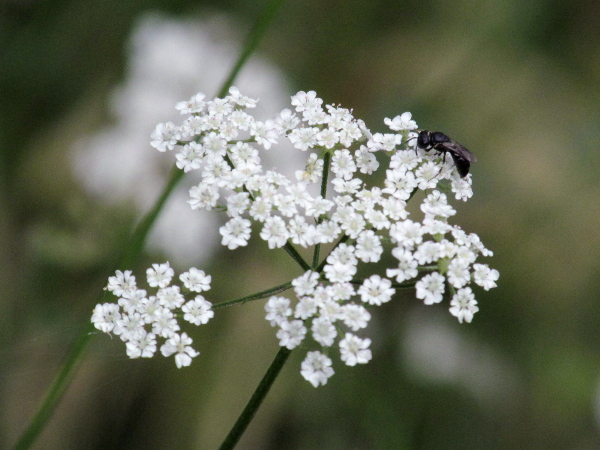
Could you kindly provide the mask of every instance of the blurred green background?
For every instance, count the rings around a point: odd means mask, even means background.
[[[315,90],[327,102],[351,108],[375,131],[384,131],[383,119],[410,110],[421,128],[442,130],[478,155],[473,171],[475,197],[465,204],[454,202],[459,212],[453,222],[478,235],[496,255],[484,261],[501,272],[498,289],[475,292],[481,309],[471,325],[460,325],[447,311],[448,304],[425,307],[409,291],[377,310],[368,334],[374,339],[372,363],[352,369],[334,361],[335,375],[324,388],[315,389],[298,375],[303,352],[295,352],[237,448],[244,449],[507,449],[600,449],[600,191],[600,3],[595,1],[517,0],[344,1],[290,0],[284,5],[246,72],[246,95],[272,101],[261,106],[265,115],[277,113],[297,90]],[[150,130],[173,113],[174,100],[161,102],[162,90],[173,89],[182,101],[198,91],[214,95],[265,2],[245,1],[180,1],[4,0],[0,10],[0,448],[12,446],[29,421],[73,341],[86,326],[97,297],[137,218],[144,212],[162,185],[126,184],[113,192],[105,187],[113,170],[95,172],[100,160],[85,159],[89,148],[105,148],[113,163],[121,166],[132,138],[142,142],[142,154],[131,158],[143,178],[149,160],[158,174],[166,177],[172,160],[149,147]],[[199,356],[189,369],[177,370],[172,359],[128,360],[120,340],[99,334],[35,448],[49,449],[158,448],[215,448],[222,440],[278,350],[275,332],[264,319],[263,301],[217,312],[215,320],[192,332]],[[271,287],[299,274],[283,253],[275,255],[260,245],[233,252],[207,244],[193,247],[194,233],[182,241],[197,252],[179,257],[169,247],[180,235],[155,240],[136,269],[138,276],[152,262],[168,260],[180,271],[194,264],[214,275],[210,301],[223,301]],[[141,51],[157,53],[149,65],[134,62]],[[131,122],[130,112],[151,111],[149,121]],[[132,174],[129,169],[108,183],[109,187]],[[176,23],[198,31],[191,39]],[[170,47],[170,60],[157,52]]]

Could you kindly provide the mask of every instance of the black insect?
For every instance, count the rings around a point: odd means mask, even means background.
[[[425,130],[419,132],[417,139],[417,146],[426,151],[433,149],[443,154],[443,160],[445,163],[446,154],[449,153],[453,160],[459,174],[463,178],[468,175],[471,163],[476,161],[476,156],[463,146],[449,138],[448,136],[440,132],[433,132]]]

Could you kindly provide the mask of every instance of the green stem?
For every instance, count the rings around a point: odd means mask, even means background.
[[[220,450],[229,450],[234,448],[254,416],[266,396],[289,356],[292,351],[282,346],[248,403],[220,447]]]
[[[284,248],[289,255],[306,271],[311,269],[311,265],[310,267],[298,252],[294,246],[288,241],[283,248]]]
[[[82,361],[85,350],[91,339],[90,328],[86,328],[85,332],[80,335],[72,346],[66,359],[48,390],[35,415],[18,441],[15,448],[20,450],[30,448],[47,423],[73,376],[78,365]],[[183,177],[184,172],[175,168],[164,190],[155,204],[138,225],[119,263],[119,268],[132,267],[137,260],[149,233],[164,205],[174,189]],[[284,0],[271,0],[249,34],[245,45],[235,65],[219,91],[218,97],[224,97],[227,93],[244,64],[257,47]]]
[[[16,450],[29,449],[46,424],[48,420],[51,416],[56,406],[72,379],[78,366],[82,361],[82,356],[91,339],[94,327],[90,323],[84,332],[80,334],[77,340],[72,346],[59,372],[53,381],[51,387],[47,392],[35,416],[30,422],[28,427],[21,436],[15,447]]]
[[[331,159],[331,152],[325,152],[323,159],[323,174],[322,178],[321,191],[320,193],[322,198],[326,198],[327,192],[327,188],[329,168]],[[317,267],[319,263],[320,251],[320,244],[316,244],[314,249],[312,265],[313,268]],[[317,225],[322,223],[323,219],[322,216],[318,218]]]
[[[139,256],[144,246],[148,235],[151,229],[163,208],[166,202],[178,184],[184,176],[184,172],[176,167],[173,167],[171,175],[167,183],[160,196],[149,212],[143,218],[136,228],[131,238],[130,242],[121,258],[119,264],[119,268],[124,269],[133,267]]]
[[[261,16],[256,22],[249,34],[241,54],[233,68],[229,76],[224,83],[217,97],[223,97],[227,95],[229,89],[232,85],[239,72],[246,62],[250,55],[254,52],[278,11],[285,0],[271,0],[266,6]]]
[[[218,303],[212,306],[212,310],[214,310],[239,304],[242,304],[247,302],[264,298],[287,290],[291,288],[293,283],[288,282],[283,284],[282,284],[258,293],[253,294],[242,298],[230,301]]]

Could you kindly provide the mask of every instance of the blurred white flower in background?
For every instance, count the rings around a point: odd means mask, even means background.
[[[508,414],[521,407],[518,400],[523,398],[523,392],[526,388],[524,379],[510,359],[510,355],[503,355],[482,341],[478,341],[446,318],[438,311],[413,309],[407,312],[405,319],[407,324],[401,337],[399,359],[409,372],[414,380],[420,381],[424,384],[446,385],[461,389],[471,394],[472,398],[485,407],[498,408]]]
[[[104,128],[78,142],[70,154],[76,177],[89,192],[108,203],[133,203],[138,215],[142,215],[151,207],[162,190],[170,173],[169,167],[173,162],[150,146],[150,135],[158,123],[166,120],[181,121],[181,114],[172,106],[200,91],[215,95],[231,69],[239,53],[238,43],[242,41],[235,25],[225,17],[174,19],[155,13],[143,15],[133,30],[129,45],[129,57],[125,80],[112,94],[110,113],[115,120]],[[208,260],[219,244],[220,238],[216,216],[192,211],[187,202],[189,188],[199,181],[189,174],[173,194],[158,220],[149,238],[148,248],[162,252],[170,259],[183,266]],[[289,103],[289,93],[282,73],[276,67],[256,55],[245,66],[235,83],[244,92],[261,101],[254,114],[258,119],[266,119]],[[295,152],[269,152],[266,162],[284,172],[303,164],[303,156],[289,158]]]

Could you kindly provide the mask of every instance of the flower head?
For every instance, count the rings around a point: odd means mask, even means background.
[[[452,197],[465,201],[473,195],[471,174],[461,178],[451,160],[438,151],[427,152],[416,147],[417,125],[409,111],[383,121],[392,132],[373,134],[351,109],[325,104],[315,91],[301,91],[291,97],[291,105],[267,120],[257,120],[250,112],[259,103],[232,86],[227,96],[210,100],[201,92],[175,106],[185,117],[180,126],[170,122],[160,123],[151,134],[151,145],[160,151],[175,150],[175,165],[185,172],[196,172],[201,180],[189,190],[188,204],[192,210],[224,212],[219,230],[222,245],[231,250],[248,245],[252,239],[260,239],[269,250],[285,249],[300,262],[306,249],[313,248],[313,264],[301,261],[302,271],[291,283],[290,296],[271,295],[265,304],[265,318],[275,329],[279,345],[291,349],[317,346],[321,351],[309,351],[301,366],[301,375],[314,386],[324,385],[334,373],[328,351],[339,347],[341,360],[350,366],[367,363],[372,358],[371,339],[354,335],[368,328],[374,306],[384,307],[400,288],[415,288],[416,297],[428,305],[441,303],[446,295],[451,296],[449,312],[461,322],[470,322],[478,309],[472,284],[487,290],[495,287],[500,273],[477,260],[492,255],[476,234],[469,234],[449,222],[458,213],[451,204]],[[169,263],[155,264],[146,271],[148,287],[157,289],[151,295],[138,287],[131,271],[119,272],[109,278],[107,289],[118,297],[117,304],[96,305],[91,320],[99,330],[118,335],[125,342],[129,357],[150,357],[159,349],[164,356],[174,355],[178,367],[188,366],[197,353],[178,319],[198,325],[207,323],[213,316],[212,304],[200,294],[209,290],[212,278],[194,267],[178,276],[184,287],[173,284],[174,272]],[[286,173],[265,166],[264,151],[274,152],[282,143],[304,157],[304,165]],[[393,260],[383,271],[371,265]],[[409,214],[407,202],[421,201]],[[425,195],[415,196],[416,190],[423,190]]]

